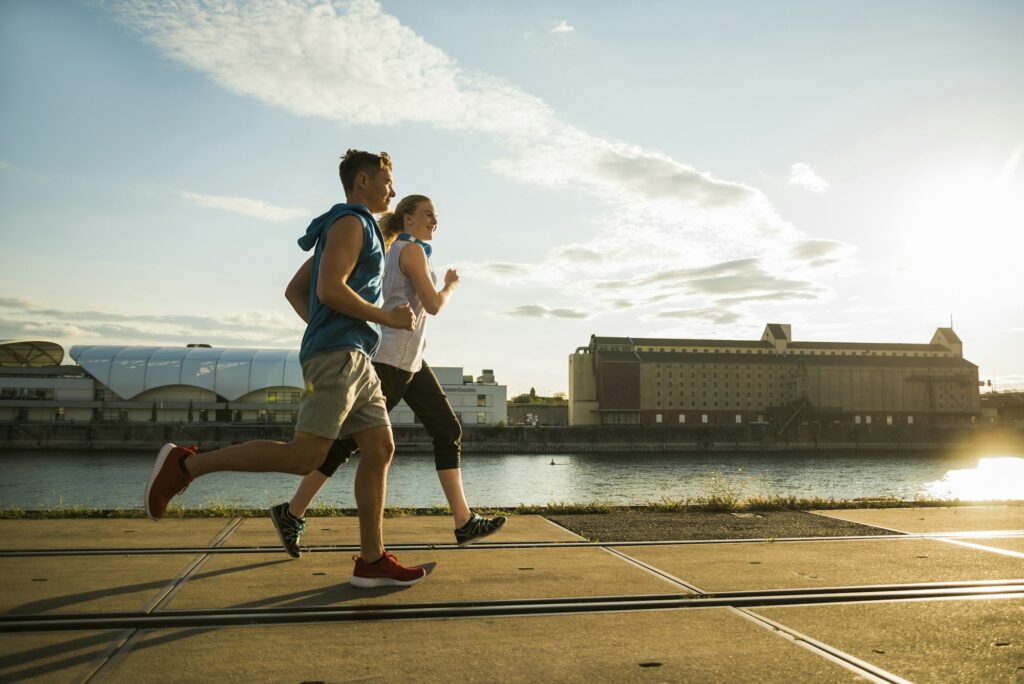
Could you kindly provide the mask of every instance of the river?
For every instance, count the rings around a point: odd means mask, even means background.
[[[774,495],[835,498],[886,497],[899,498],[1024,499],[1024,453],[979,452],[971,454],[906,453],[822,454],[798,453],[687,453],[674,454],[472,455],[463,457],[463,480],[470,505],[511,507],[521,504],[586,503],[637,504],[721,494],[744,497]],[[140,508],[154,453],[41,452],[0,452],[0,508],[38,509],[57,507]],[[220,473],[197,479],[179,500],[188,508],[217,503],[259,508],[289,499],[299,479],[288,474]],[[395,459],[389,473],[387,505],[406,507],[426,507],[445,504],[430,455],[399,454]],[[353,482],[358,456],[342,468],[320,493],[319,501],[332,506],[354,507]]]

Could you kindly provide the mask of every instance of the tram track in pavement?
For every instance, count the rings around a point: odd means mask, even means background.
[[[583,597],[562,597],[397,604],[356,604],[332,606],[219,608],[178,610],[162,608],[157,610],[5,615],[0,618],[0,632],[7,633],[84,630],[130,629],[134,630],[261,625],[451,618],[495,617],[728,607],[743,608],[918,600],[1024,598],[1024,579],[957,582],[735,591],[700,594],[686,593]]]
[[[192,560],[164,590],[141,610],[0,615],[0,632],[11,634],[88,631],[121,631],[121,636],[75,681],[88,682],[109,672],[127,655],[141,636],[154,630],[396,621],[547,616],[724,608],[871,681],[903,684],[905,679],[759,614],[756,609],[768,607],[967,600],[984,601],[1024,599],[1024,579],[1006,579],[711,592],[664,575],[679,588],[675,593],[598,596],[577,596],[465,601],[286,606],[247,606],[177,610],[168,607],[172,598],[205,561],[218,554],[281,554],[281,546],[224,546],[239,521],[234,521],[210,546],[59,549],[11,549],[0,551],[0,558],[91,556],[202,555]],[[890,529],[891,534],[841,536],[650,541],[625,541],[491,542],[462,549],[453,544],[409,543],[388,545],[392,550],[423,551],[599,548],[653,571],[658,570],[626,554],[630,547],[659,546],[773,544],[859,541],[940,540],[971,540],[1024,537],[1022,530],[928,533],[907,533]],[[359,549],[354,545],[318,545],[303,549],[312,553],[350,553]]]
[[[995,531],[943,533],[900,533],[876,535],[722,539],[666,540],[648,541],[558,541],[492,542],[464,547],[448,543],[402,543],[388,544],[389,549],[397,551],[431,550],[436,551],[477,551],[501,549],[637,547],[642,546],[730,545],[745,544],[835,542],[940,539],[959,540],[1013,538],[1024,537],[1024,530],[995,530]],[[16,558],[60,556],[174,555],[179,554],[256,554],[281,552],[278,542],[264,546],[156,547],[111,547],[68,549],[12,549],[0,550],[0,558]],[[303,547],[303,552],[316,553],[347,553],[358,552],[360,548],[356,543],[335,545],[317,545]]]

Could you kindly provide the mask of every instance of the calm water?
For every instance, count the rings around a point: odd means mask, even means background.
[[[508,506],[561,502],[637,504],[669,498],[693,497],[725,490],[744,496],[768,494],[846,498],[889,496],[907,500],[921,496],[969,499],[1024,499],[1024,453],[980,453],[968,456],[928,454],[858,454],[821,456],[806,454],[677,454],[627,455],[470,455],[463,458],[463,478],[470,505]],[[0,454],[0,506],[34,509],[63,505],[105,508],[139,507],[155,453],[119,453],[115,454],[22,452]],[[194,508],[214,501],[256,508],[289,499],[299,480],[294,475],[223,473],[197,479],[181,499],[184,505]],[[390,469],[387,505],[423,507],[445,503],[430,455],[399,455]],[[357,458],[341,468],[319,495],[323,503],[354,508],[353,480]]]

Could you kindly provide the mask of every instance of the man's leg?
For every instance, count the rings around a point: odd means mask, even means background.
[[[305,530],[304,514],[317,494],[340,466],[348,462],[353,454],[358,448],[357,442],[350,437],[342,439],[335,440],[322,464],[317,469],[304,477],[289,503],[272,507],[270,513],[286,551],[293,557],[297,558],[301,556],[300,539]],[[373,364],[374,370],[377,374],[385,400],[385,405],[388,412],[399,403],[406,386],[412,374],[392,367]]]
[[[316,471],[309,473],[300,484],[288,507],[289,512],[297,518],[301,518],[313,499],[329,478],[333,476],[339,466],[348,462],[358,446],[353,438],[335,440],[326,458]],[[407,384],[412,374],[395,368],[374,363],[373,367],[379,378],[386,405],[387,412],[393,409],[401,400]]]
[[[381,558],[384,553],[382,523],[386,489],[387,471],[394,453],[394,443],[390,426],[380,426],[358,433],[353,436],[361,451],[361,455],[355,479],[355,494],[360,524],[360,535],[361,557],[365,562],[371,563]]]
[[[335,440],[323,463],[315,471],[310,473],[303,479],[288,506],[289,513],[296,519],[301,519],[313,499],[329,478],[333,476],[339,466],[348,462],[358,447],[353,438]],[[385,399],[387,412],[393,409],[400,401],[412,374],[395,368],[374,363],[373,367],[381,383],[381,389]]]
[[[313,470],[322,462],[332,444],[332,440],[297,431],[291,443],[286,443],[264,440],[258,440],[202,454],[196,454],[194,449],[185,449],[172,444],[165,445],[159,452],[147,485],[145,495],[145,507],[148,516],[153,519],[162,518],[171,499],[186,489],[195,477],[219,471],[280,472],[304,475]]]
[[[394,450],[394,444],[390,426],[381,426],[366,429],[354,434],[362,454],[356,475],[355,492],[359,510],[361,554],[356,558],[351,583],[354,588],[368,588],[386,586],[409,586],[422,580],[427,574],[423,567],[404,567],[396,557],[386,551],[383,543],[382,524],[386,487],[387,472]]]
[[[333,440],[297,431],[290,443],[267,440],[256,440],[205,453],[188,456],[185,460],[185,467],[191,477],[195,478],[214,472],[232,471],[255,472],[276,472],[305,475],[319,467],[331,446]]]

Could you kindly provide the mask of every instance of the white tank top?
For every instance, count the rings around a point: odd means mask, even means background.
[[[374,361],[415,373],[422,368],[424,351],[426,346],[425,329],[428,316],[409,278],[401,272],[399,265],[400,257],[403,249],[412,243],[402,240],[396,240],[389,249],[386,259],[382,285],[384,299],[383,308],[391,309],[401,304],[408,304],[412,310],[415,322],[413,331],[403,330],[382,326],[382,337]],[[432,283],[436,286],[437,278],[428,256],[427,264]]]

